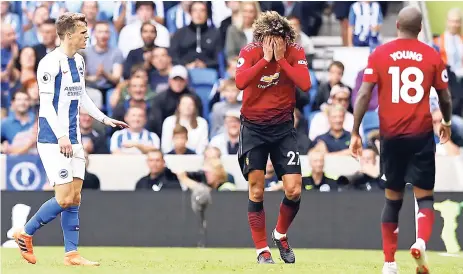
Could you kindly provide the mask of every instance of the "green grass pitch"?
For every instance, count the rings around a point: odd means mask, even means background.
[[[94,274],[120,274],[177,273],[181,274],[200,273],[216,274],[229,273],[287,273],[296,274],[301,273],[344,274],[368,274],[381,273],[382,263],[382,252],[375,250],[340,250],[296,249],[296,265],[286,265],[280,260],[276,249],[272,249],[275,265],[257,265],[255,261],[255,251],[251,249],[216,249],[208,248],[204,249],[188,248],[136,248],[114,247],[84,247],[79,250],[83,256],[101,263],[101,267],[66,267],[62,265],[64,248],[58,247],[36,247],[35,252],[39,262],[35,265],[28,265],[21,257],[18,250],[1,248],[1,268],[3,274],[72,274],[77,273]],[[457,257],[444,257],[435,252],[428,252],[431,265],[431,273],[446,274],[463,274],[463,256]],[[415,267],[414,263],[407,251],[400,251],[396,257],[401,274],[415,273]]]

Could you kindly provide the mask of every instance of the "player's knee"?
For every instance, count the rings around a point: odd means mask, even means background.
[[[77,206],[80,205],[81,201],[81,193],[79,192],[80,193],[76,193],[75,197],[74,195],[73,205]]]
[[[301,192],[301,186],[296,184],[294,184],[285,189],[285,193],[286,197],[290,200],[297,200],[300,198]]]
[[[254,186],[250,188],[250,199],[254,201],[263,201],[264,194],[264,190],[263,188]]]
[[[64,197],[57,197],[56,199],[59,205],[63,208],[67,208],[73,205],[74,203],[74,196],[72,195],[67,195]]]

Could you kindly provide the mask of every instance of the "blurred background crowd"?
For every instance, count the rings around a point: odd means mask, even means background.
[[[262,1],[258,2],[220,1],[207,2],[197,1],[31,1],[11,2],[1,1],[1,153],[9,155],[36,154],[38,88],[35,74],[39,61],[59,44],[54,21],[65,11],[82,12],[87,18],[89,38],[86,49],[81,52],[86,61],[86,80],[87,92],[101,110],[110,116],[127,122],[131,128],[121,130],[105,129],[82,109],[79,116],[84,148],[87,154],[146,154],[149,174],[137,182],[136,189],[159,190],[163,188],[181,188],[193,181],[206,183],[217,190],[233,190],[234,179],[222,166],[220,156],[237,154],[240,129],[240,112],[242,93],[237,87],[234,80],[237,60],[241,48],[253,39],[253,22],[261,11],[274,10],[287,17],[298,33],[297,41],[304,49],[308,59],[312,85],[309,91],[297,90],[297,104],[294,113],[294,122],[297,130],[300,155],[309,155],[310,174],[304,174],[303,187],[307,190],[330,191],[348,188],[367,190],[382,188],[377,159],[380,149],[377,93],[376,89],[361,128],[366,150],[360,161],[360,170],[353,174],[337,177],[324,173],[324,155],[348,155],[350,135],[353,125],[353,105],[362,80],[363,68],[352,70],[349,65],[326,55],[327,47],[334,46],[346,48],[357,47],[366,48],[370,51],[387,40],[385,36],[395,37],[395,24],[384,29],[384,22],[389,19],[394,21],[396,3],[366,1],[348,2],[310,1]],[[452,141],[438,148],[438,155],[460,155],[463,145],[463,38],[461,30],[462,14],[460,9],[449,9],[445,23],[446,29],[441,33],[434,33],[434,42],[429,44],[439,51],[449,70],[449,79],[453,100]],[[164,154],[186,155],[191,154],[205,155],[204,168],[199,172],[174,173],[165,165]],[[266,173],[267,190],[282,190],[282,185],[278,181],[269,160]],[[430,105],[434,123],[438,126],[442,117],[438,107],[437,96],[432,92]],[[98,178],[89,172],[84,187],[99,188]],[[320,36],[322,29],[334,27],[339,30],[337,37]],[[344,73],[354,74],[354,81],[343,83]]]

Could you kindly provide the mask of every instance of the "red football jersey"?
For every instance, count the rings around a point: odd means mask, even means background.
[[[369,57],[368,65],[364,72],[363,82],[375,83],[378,85],[380,130],[381,135],[388,137],[403,135],[416,135],[433,131],[429,100],[431,86],[440,91],[448,87],[448,76],[446,68],[437,51],[426,44],[414,39],[398,39],[378,47]]]
[[[278,61],[274,59],[268,63],[263,57],[263,48],[261,43],[252,43],[241,49],[237,65],[236,80],[236,84],[239,89],[244,91],[241,113],[247,120],[259,124],[277,124],[292,119],[295,103],[296,92],[295,87],[296,85],[304,91],[308,91],[311,85],[310,80],[306,57],[303,48],[296,44],[288,44],[285,53],[285,57]]]

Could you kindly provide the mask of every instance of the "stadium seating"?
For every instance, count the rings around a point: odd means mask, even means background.
[[[203,107],[203,116],[206,120],[209,116],[209,108],[208,110],[209,96],[210,92],[218,79],[218,74],[216,70],[212,69],[190,69],[189,72],[190,81],[190,85],[195,91],[201,99]]]

